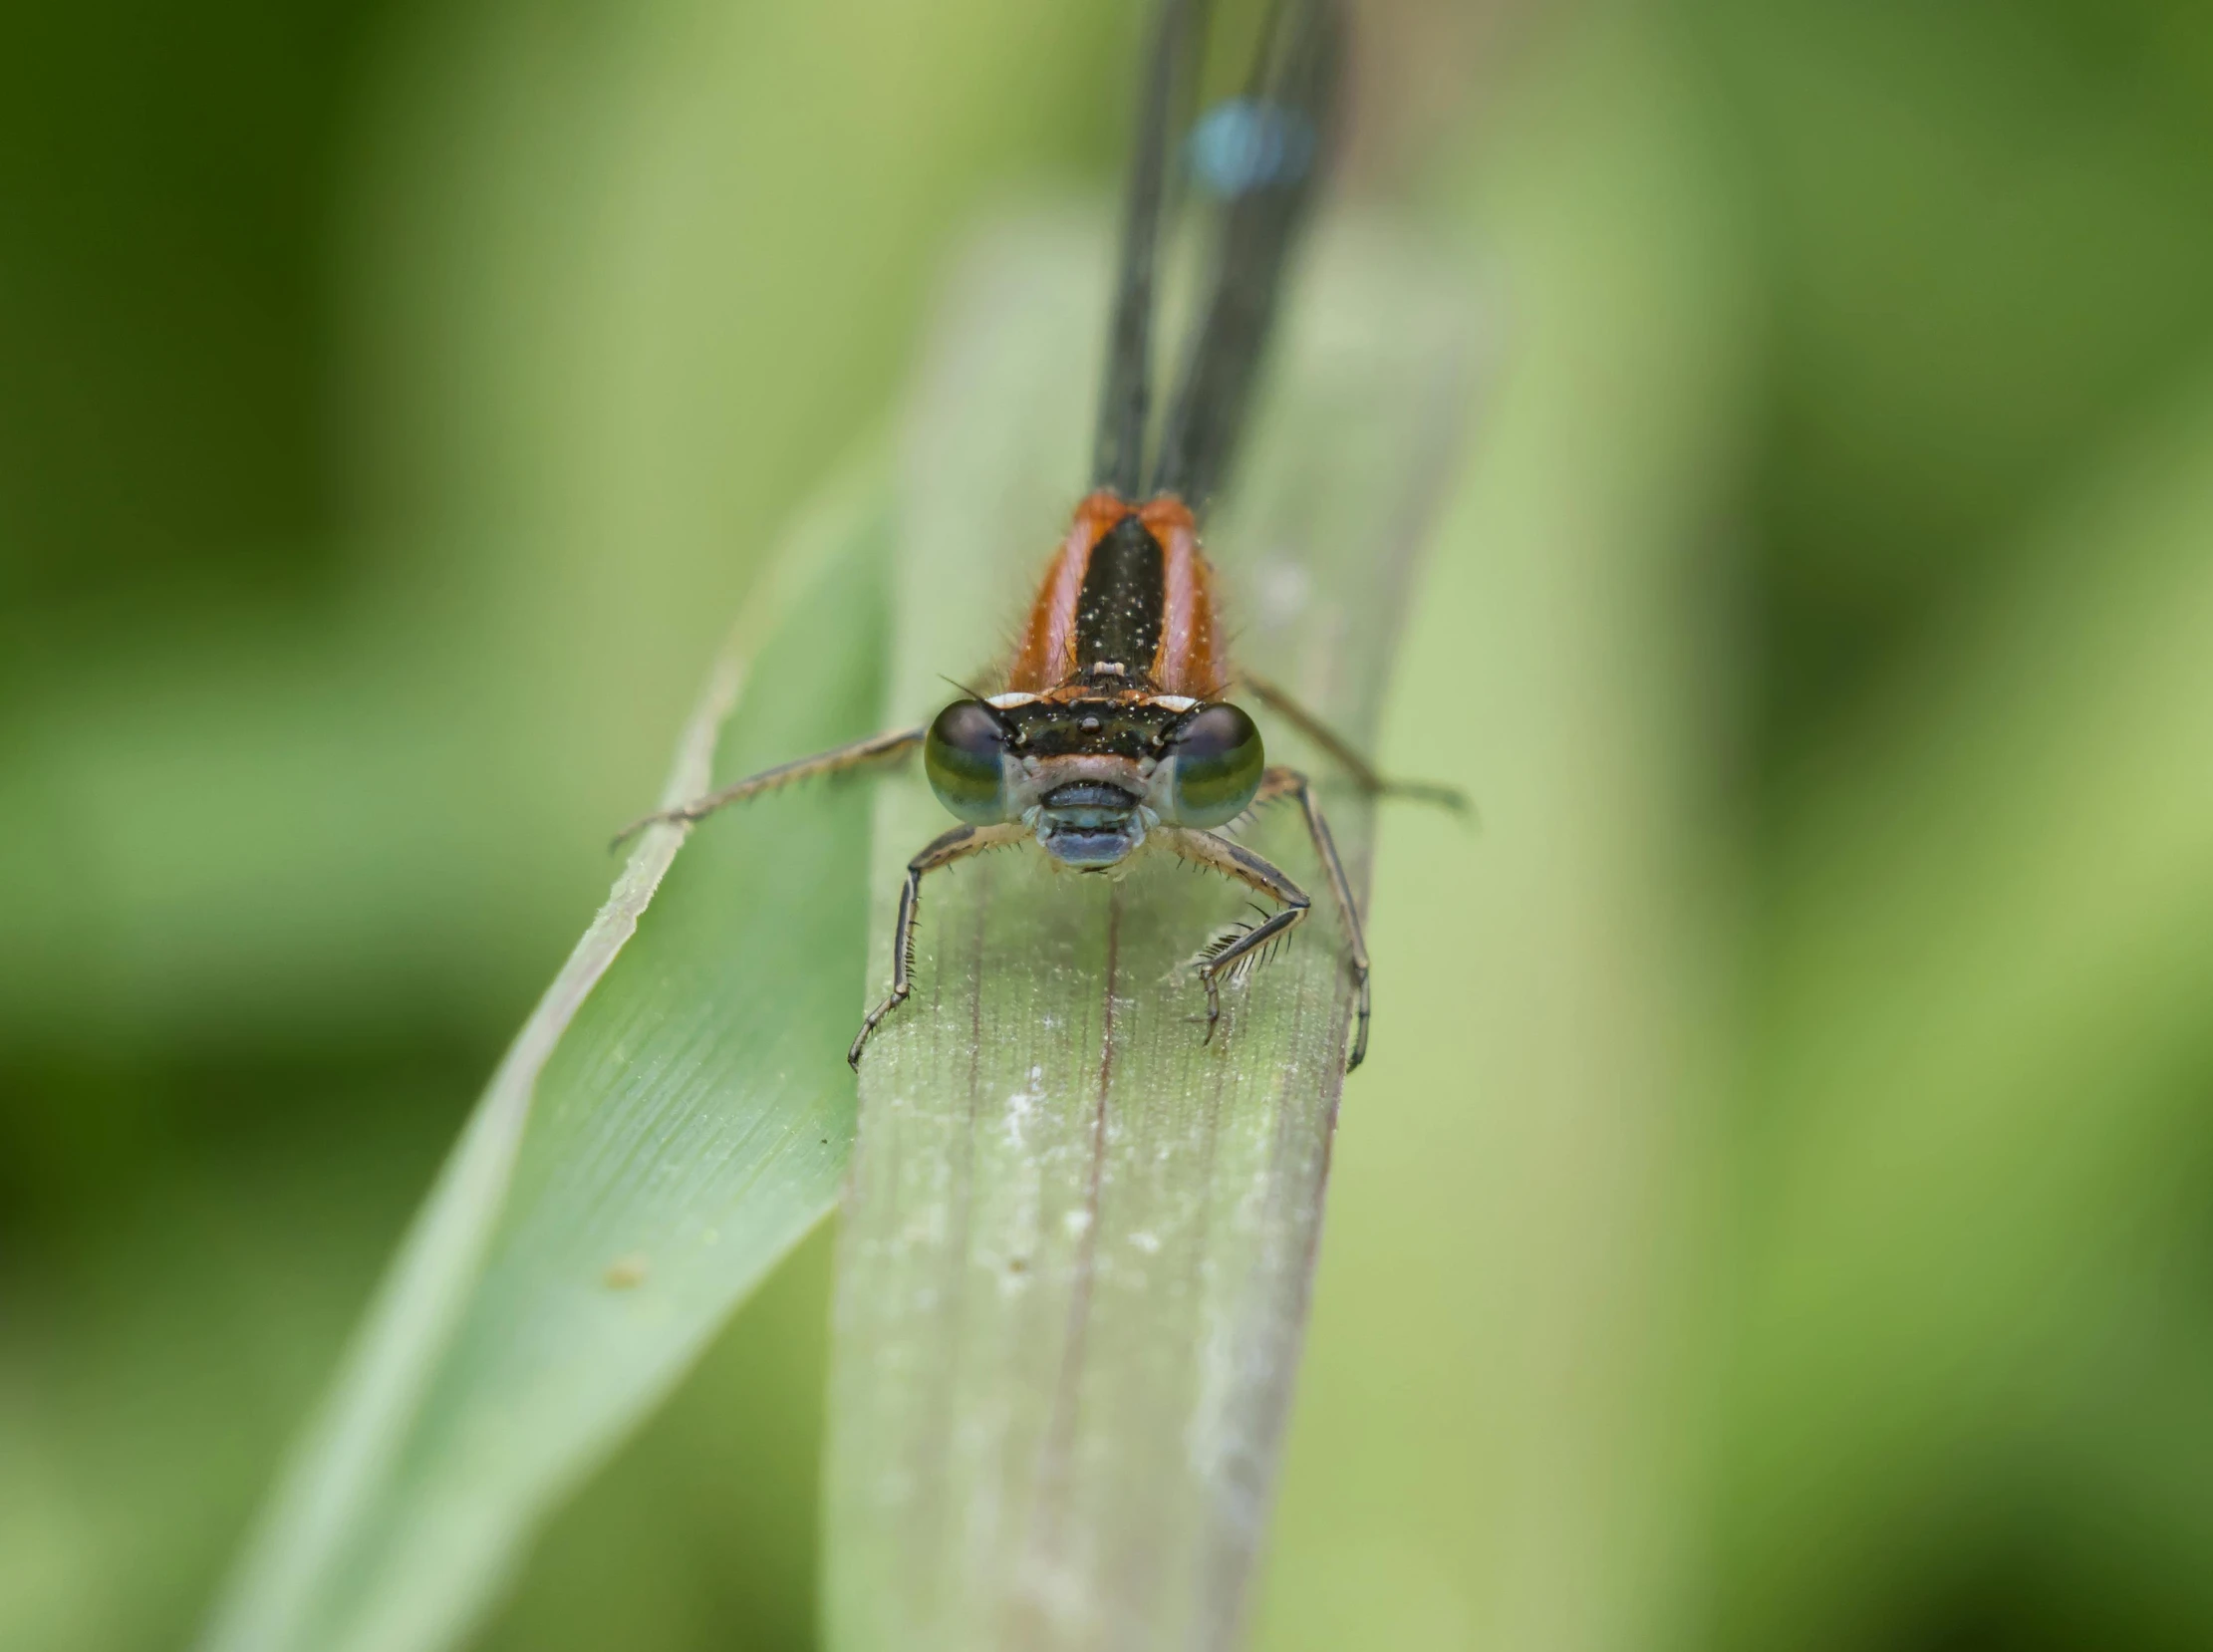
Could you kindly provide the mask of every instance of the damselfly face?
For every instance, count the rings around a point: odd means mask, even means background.
[[[1021,822],[1059,862],[1090,871],[1113,866],[1141,846],[1149,829],[1160,824],[1204,829],[1226,824],[1250,806],[1266,765],[1261,736],[1249,717],[1235,705],[1180,696],[1106,691],[1078,685],[1051,696],[1017,692],[954,702],[932,723],[924,743],[925,767],[934,790],[950,812],[975,826]]]

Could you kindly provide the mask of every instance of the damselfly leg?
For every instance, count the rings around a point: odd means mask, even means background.
[[[1359,789],[1370,796],[1433,804],[1464,816],[1472,816],[1475,808],[1465,791],[1439,782],[1398,780],[1381,775],[1358,751],[1280,686],[1247,670],[1240,669],[1240,684],[1329,756]]]
[[[1344,925],[1347,962],[1357,987],[1357,1020],[1353,1047],[1347,1063],[1348,1072],[1362,1063],[1367,1046],[1370,1015],[1370,971],[1361,917],[1332,835],[1307,776],[1295,770],[1272,766],[1264,777],[1254,805],[1286,797],[1295,798],[1300,805],[1311,842],[1329,880],[1332,893]]]
[[[693,824],[729,805],[816,776],[834,774],[901,757],[924,741],[926,729],[913,728],[889,731],[755,773],[684,804],[650,813],[625,826],[614,838],[610,847],[618,847],[634,835],[655,823]]]
[[[1221,1015],[1219,978],[1296,926],[1310,910],[1310,897],[1278,867],[1246,847],[1211,831],[1179,829],[1162,834],[1163,845],[1184,860],[1214,870],[1273,899],[1283,909],[1209,953],[1197,968],[1208,997],[1209,1039]],[[1293,769],[1270,767],[1252,801],[1252,807],[1289,797],[1297,800],[1345,930],[1346,964],[1357,990],[1355,1035],[1346,1070],[1357,1068],[1364,1058],[1370,1017],[1370,971],[1361,918],[1332,835],[1307,777]]]
[[[960,826],[938,837],[909,863],[900,898],[894,936],[893,978],[888,996],[869,1012],[848,1053],[849,1064],[857,1070],[865,1044],[880,1023],[910,995],[914,956],[914,938],[922,879],[927,873],[987,850],[1019,843],[1029,836],[1028,828],[1017,823],[988,826]]]

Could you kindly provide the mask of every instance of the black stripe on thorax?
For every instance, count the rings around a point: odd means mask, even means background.
[[[1076,669],[1086,675],[1102,664],[1120,665],[1131,682],[1148,677],[1162,637],[1166,589],[1164,548],[1134,512],[1101,537],[1090,554],[1079,594],[1075,619]]]

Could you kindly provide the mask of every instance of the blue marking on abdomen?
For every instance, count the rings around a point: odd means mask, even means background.
[[[1214,107],[1196,124],[1187,141],[1188,164],[1201,186],[1214,195],[1230,199],[1251,190],[1298,181],[1312,164],[1319,141],[1312,122],[1296,111],[1241,98]]]

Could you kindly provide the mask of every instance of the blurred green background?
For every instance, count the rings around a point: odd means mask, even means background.
[[[1707,0],[1483,8],[1380,0],[1363,8],[1361,186],[1429,226],[1492,308],[1499,366],[1409,644],[1384,755],[1477,792],[1485,834],[1393,817],[1376,874],[1377,1059],[1352,1089],[1258,1638],[1269,1647],[2213,1648],[2213,9],[2163,0]],[[1135,19],[1127,2],[226,0],[192,8],[10,6],[0,38],[0,1647],[117,1652],[180,1644],[489,1065],[607,887],[604,834],[653,793],[694,683],[780,523],[894,402],[948,256],[982,213],[1110,184]],[[808,1645],[828,1243],[815,1240],[748,1307],[672,1404],[557,1522],[481,1644],[502,1649]]]

